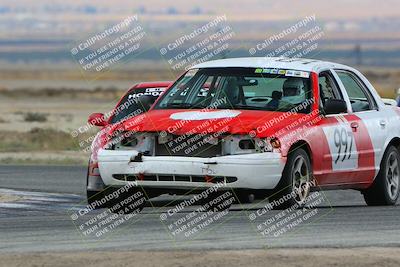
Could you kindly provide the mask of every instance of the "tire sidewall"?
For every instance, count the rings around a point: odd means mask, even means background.
[[[393,200],[389,195],[388,190],[387,177],[386,177],[388,165],[389,155],[393,152],[394,152],[397,158],[398,164],[400,164],[400,155],[398,150],[394,146],[390,146],[385,153],[384,157],[382,162],[381,169],[380,181],[381,185],[384,189],[385,198],[387,199],[389,203],[394,204],[396,203],[400,193],[399,191],[400,191],[398,188],[396,196]]]
[[[301,156],[304,160],[306,164],[311,177],[310,178],[310,183],[312,178],[312,169],[310,159],[308,155],[304,149],[299,148],[290,152],[288,156],[286,164],[283,171],[281,180],[278,185],[276,192],[272,197],[272,199],[279,199],[279,198],[292,193],[294,189],[293,184],[294,175],[293,174],[294,169],[296,160]],[[298,204],[300,206],[304,206],[305,203],[299,203],[292,197],[289,202],[281,206],[285,208]]]

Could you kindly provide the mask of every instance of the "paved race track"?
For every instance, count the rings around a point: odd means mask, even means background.
[[[338,191],[322,192],[323,200],[317,207],[306,210],[297,210],[279,217],[280,211],[260,212],[265,203],[241,205],[233,205],[229,212],[209,214],[203,213],[192,213],[197,207],[192,207],[167,217],[162,217],[184,199],[165,196],[156,199],[140,213],[130,218],[126,217],[106,232],[100,227],[89,233],[95,224],[91,218],[111,218],[112,214],[107,214],[106,210],[96,210],[75,218],[73,217],[85,208],[84,184],[86,168],[76,166],[0,166],[0,195],[11,196],[19,199],[13,201],[0,203],[0,252],[35,252],[102,249],[133,250],[158,249],[162,250],[183,249],[229,249],[279,247],[345,247],[368,246],[400,246],[400,207],[368,207],[364,204],[361,194],[355,191]],[[191,224],[192,228],[180,228],[187,220],[196,218],[200,221],[206,215],[213,219],[210,224],[197,224],[197,233],[192,231],[196,224]],[[296,213],[303,221],[297,223],[292,219],[290,227],[271,221],[278,216],[281,221]],[[266,234],[265,229],[272,230]],[[99,229],[103,231],[99,236]]]

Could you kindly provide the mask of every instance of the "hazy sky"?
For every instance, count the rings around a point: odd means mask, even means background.
[[[36,1],[30,0],[0,0],[0,12],[9,9],[18,9],[21,14],[31,13],[42,14],[45,9],[47,14],[68,15],[75,12],[73,7],[84,7],[87,12],[107,10],[113,15],[117,15],[125,13],[130,13],[136,9],[144,10],[148,13],[169,11],[172,12],[175,10],[179,13],[191,12],[199,8],[206,13],[225,13],[232,16],[232,19],[263,19],[268,20],[272,19],[293,18],[301,17],[314,12],[320,19],[341,18],[352,19],[374,17],[400,16],[400,0],[386,0],[382,1],[370,0],[338,0],[332,1],[310,0],[288,0],[284,1],[260,0],[249,0],[245,1],[231,0],[176,0],[172,1],[160,0],[132,1],[134,0],[118,0],[114,1],[106,0],[75,0],[71,1],[59,0],[40,0]],[[5,13],[0,13],[0,16],[5,16]]]

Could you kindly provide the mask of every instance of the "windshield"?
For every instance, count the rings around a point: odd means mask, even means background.
[[[143,105],[139,102],[139,97],[144,96],[148,96],[153,104],[157,99],[166,88],[162,87],[155,88],[134,88],[128,91],[124,96],[116,107],[115,107],[113,116],[110,119],[110,123],[115,124],[113,123],[119,122],[128,118],[136,116],[144,112]]]
[[[156,105],[154,109],[199,109],[204,108],[227,109],[244,109],[278,111],[289,111],[296,107],[301,106],[296,112],[306,113],[309,112],[311,100],[310,80],[308,72],[292,70],[276,69],[246,68],[206,68],[204,69],[192,69],[185,73],[171,88]]]

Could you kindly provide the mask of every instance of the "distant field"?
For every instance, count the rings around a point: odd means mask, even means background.
[[[72,97],[102,98],[106,97],[108,99],[117,97],[115,91],[124,91],[136,83],[148,81],[160,81],[173,80],[178,76],[180,72],[173,72],[163,61],[146,61],[129,68],[120,68],[97,75],[90,73],[82,73],[76,66],[68,64],[63,67],[57,67],[51,68],[51,65],[21,67],[17,66],[12,68],[8,68],[0,67],[0,95],[4,95],[16,98],[22,98],[30,96],[47,96],[51,97],[68,95]],[[387,97],[395,97],[395,90],[400,87],[400,69],[394,68],[381,68],[361,67],[360,69],[371,82],[382,96]],[[92,91],[98,90],[92,93],[85,91]]]

